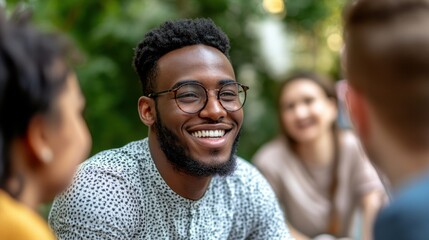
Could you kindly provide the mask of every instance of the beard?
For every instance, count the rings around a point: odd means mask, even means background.
[[[230,175],[236,169],[236,152],[239,140],[240,132],[237,135],[232,146],[229,158],[226,162],[218,164],[209,165],[195,159],[190,155],[186,148],[179,140],[178,136],[168,129],[163,123],[157,109],[157,119],[154,124],[155,128],[156,128],[157,138],[161,148],[168,160],[173,166],[177,170],[193,176],[201,177],[202,176],[211,176],[215,175],[224,176]],[[209,154],[216,158],[218,151],[214,150]]]

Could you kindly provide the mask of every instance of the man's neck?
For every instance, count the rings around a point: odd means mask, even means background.
[[[393,191],[397,191],[408,182],[427,171],[429,167],[429,148],[417,150],[405,145],[396,134],[381,121],[375,109],[371,108],[369,104],[369,108],[368,128],[365,135],[361,139],[369,158],[386,176]]]
[[[422,153],[418,153],[410,151],[407,154],[407,151],[398,151],[398,149],[391,149],[385,158],[390,160],[388,166],[385,166],[386,172],[385,172],[392,186],[394,191],[397,191],[409,182],[423,174],[428,171],[429,167],[429,152]]]
[[[164,153],[161,149],[157,141],[153,138],[149,138],[149,149],[155,165],[159,172],[161,176],[169,187],[176,193],[181,196],[187,199],[193,200],[197,200],[203,197],[211,181],[212,177],[210,176],[203,176],[199,177],[190,175],[180,171],[173,166],[169,161]]]

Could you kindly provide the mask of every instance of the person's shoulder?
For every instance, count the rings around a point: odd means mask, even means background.
[[[396,239],[400,240],[405,239],[426,239],[429,234],[429,204],[427,200],[429,197],[429,175],[408,185],[398,192],[388,206],[381,210],[377,217],[374,227],[376,239]]]
[[[243,158],[239,156],[237,156],[237,167],[233,175],[241,176],[250,173],[257,171],[255,167],[249,162]]]
[[[244,189],[254,188],[258,188],[262,185],[266,184],[266,180],[255,166],[251,164],[251,163],[240,157],[237,157],[237,166],[235,171],[230,175],[228,180],[231,182],[231,181],[235,182],[237,187],[246,188]]]
[[[261,206],[267,204],[272,204],[273,199],[276,199],[273,191],[268,182],[259,171],[251,163],[239,157],[237,159],[237,168],[230,176],[224,177],[218,183],[229,189],[228,191],[234,193],[233,198],[247,206]]]
[[[257,153],[261,153],[261,154],[269,152],[275,152],[279,150],[279,149],[283,149],[287,143],[285,138],[281,136],[278,136],[265,143],[258,149]]]
[[[78,171],[85,171],[92,170],[114,172],[133,171],[138,169],[141,159],[146,159],[150,158],[150,153],[148,149],[147,138],[142,140],[134,141],[127,144],[119,148],[115,148],[102,151],[96,154],[81,164]]]
[[[394,208],[398,208],[400,209],[405,208],[409,211],[415,208],[415,211],[419,211],[420,208],[425,208],[425,211],[429,213],[429,202],[426,200],[429,199],[429,172],[426,173],[412,180],[401,188],[394,197],[394,199],[390,205]],[[428,217],[429,220],[429,214]]]
[[[400,219],[404,220],[417,219],[425,219],[429,230],[429,202],[426,200],[429,199],[429,173],[426,173],[426,175],[414,180],[406,185],[400,190],[395,194],[393,199],[388,206],[383,209],[380,214],[381,219],[392,221],[391,220],[397,221]]]
[[[276,159],[283,159],[284,157],[288,152],[288,148],[286,140],[283,137],[279,136],[275,138],[264,144],[257,150],[252,159],[251,162],[256,165],[262,165],[267,161],[276,161]]]
[[[361,186],[365,186],[365,189],[370,186],[374,186],[371,184],[367,185],[368,181],[372,182],[381,188],[380,176],[379,176],[367,155],[357,135],[351,130],[341,130],[339,133],[340,140],[339,145],[339,154],[340,167],[341,171],[349,173],[349,177],[352,176],[356,176],[359,180],[355,183]]]
[[[364,156],[366,156],[360,140],[353,130],[347,129],[343,129],[338,132],[340,147],[341,151],[347,156],[352,159],[360,159]]]
[[[5,239],[54,239],[54,236],[47,224],[39,215],[24,205],[14,200],[5,193],[0,190],[0,202],[3,204],[0,208],[0,235]]]
[[[341,142],[342,143],[348,146],[355,146],[360,144],[360,140],[359,139],[356,135],[354,131],[350,129],[342,129],[340,130],[339,131],[339,138]]]

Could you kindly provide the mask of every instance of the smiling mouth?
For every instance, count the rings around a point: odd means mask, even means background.
[[[308,120],[304,120],[297,123],[296,126],[299,128],[305,128],[315,125],[316,121],[313,119],[306,119]]]
[[[220,138],[224,136],[226,132],[225,130],[199,130],[201,131],[196,131],[191,133],[192,136],[199,138]]]

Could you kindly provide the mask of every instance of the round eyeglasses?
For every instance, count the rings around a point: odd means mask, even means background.
[[[177,87],[167,90],[155,93],[148,94],[148,97],[153,98],[172,92],[174,93],[174,98],[177,105],[183,112],[190,114],[194,114],[199,112],[206,106],[208,99],[208,90],[202,85],[198,83],[193,82],[191,83],[185,83]],[[214,91],[217,91],[217,98],[220,103],[225,110],[229,112],[239,111],[243,106],[246,100],[246,92],[249,88],[249,87],[236,82],[231,82],[223,85],[218,89],[214,89]]]

